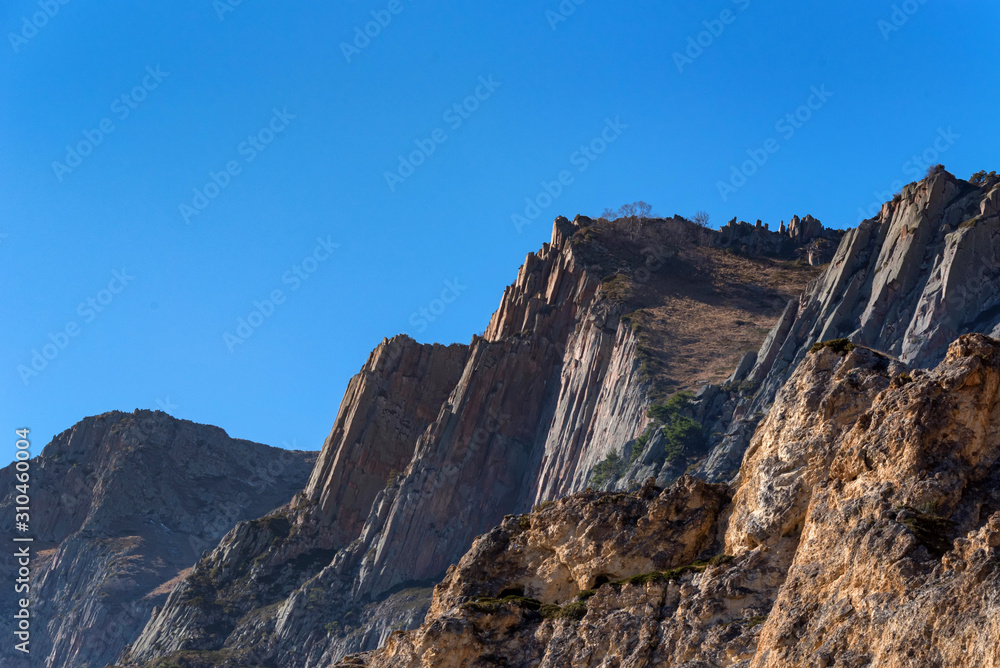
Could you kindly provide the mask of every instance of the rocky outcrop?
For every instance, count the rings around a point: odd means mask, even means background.
[[[159,412],[137,411],[131,414],[114,412],[88,418],[54,438],[30,464],[32,558],[30,592],[34,622],[31,629],[30,662],[7,641],[0,646],[0,661],[5,666],[103,666],[113,663],[123,648],[135,639],[156,606],[162,606],[174,582],[234,524],[287,502],[306,481],[316,453],[288,451],[229,437],[222,429],[175,419]],[[0,525],[5,535],[12,535],[15,501],[15,468],[12,464],[0,471],[0,487],[6,495],[0,502]],[[4,573],[14,573],[13,550],[3,550],[0,565]],[[0,600],[0,614],[11,620],[13,596]]]
[[[720,228],[714,243],[724,248],[746,254],[774,257],[797,258],[813,266],[823,265],[829,262],[843,234],[841,230],[826,229],[820,221],[808,214],[803,218],[793,215],[788,226],[782,220],[777,231],[771,231],[768,224],[759,220],[753,225],[735,218]]]
[[[804,358],[755,435],[738,479],[729,488],[684,477],[662,492],[650,482],[637,493],[582,493],[507,520],[480,539],[437,588],[431,610],[419,630],[391,634],[382,650],[345,658],[339,665],[402,668],[487,665],[532,666],[642,666],[937,665],[996,666],[1000,661],[997,616],[1000,606],[1000,390],[1000,342],[970,334],[955,342],[934,371],[913,370],[872,351],[846,346],[825,346]]]
[[[733,476],[756,426],[779,390],[816,342],[842,338],[886,353],[912,366],[931,367],[944,357],[948,344],[961,334],[972,332],[1000,335],[1000,217],[992,203],[1000,194],[994,179],[971,184],[941,170],[922,181],[905,186],[897,197],[884,205],[878,216],[845,233],[828,268],[786,311],[758,352],[756,364],[744,378],[751,391],[728,407],[733,416],[712,455],[696,471],[714,481]]]
[[[406,337],[400,336],[383,342],[371,354],[363,368],[350,382],[333,427],[305,489],[296,498],[296,505],[315,505],[315,520],[331,534],[323,543],[326,548],[341,548],[356,537],[365,523],[373,502],[389,480],[399,476],[411,461],[417,439],[437,417],[439,410],[461,375],[469,353],[467,346],[422,345]]]

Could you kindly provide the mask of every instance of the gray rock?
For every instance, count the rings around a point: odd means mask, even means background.
[[[761,386],[754,397],[737,399],[729,429],[696,473],[711,480],[724,480],[734,475],[757,422],[767,411],[779,389],[816,342],[844,338],[885,354],[887,363],[895,359],[909,367],[932,367],[942,360],[950,343],[963,333],[1000,333],[1000,212],[1000,188],[985,190],[941,171],[921,181],[907,185],[898,197],[885,204],[878,216],[845,233],[827,269],[788,310],[763,343],[750,378]],[[807,223],[793,218],[788,234],[801,234]],[[950,223],[962,220],[957,229]]]

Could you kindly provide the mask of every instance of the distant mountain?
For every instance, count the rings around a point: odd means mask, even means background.
[[[0,644],[0,662],[4,667],[101,668],[111,663],[138,634],[156,606],[162,606],[174,584],[186,574],[202,554],[239,521],[258,516],[286,502],[305,484],[317,453],[287,451],[229,437],[222,429],[175,419],[161,412],[139,411],[128,413],[112,412],[85,419],[54,438],[30,464],[31,532],[20,534],[14,531],[16,497],[14,464],[0,470],[0,527],[4,535],[33,535],[29,599],[32,618],[30,656],[15,650],[11,641]],[[17,571],[11,548],[0,552],[0,569],[6,575]],[[0,597],[0,613],[6,621],[14,618],[14,596]]]

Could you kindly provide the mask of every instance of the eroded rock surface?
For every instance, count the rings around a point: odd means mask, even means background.
[[[969,334],[952,345],[934,371],[910,370],[873,351],[825,347],[808,355],[787,384],[755,436],[740,475],[730,488],[685,477],[663,492],[650,483],[635,494],[578,494],[522,516],[512,516],[480,539],[436,589],[431,610],[420,629],[392,634],[381,650],[349,657],[337,665],[406,668],[438,666],[909,666],[1000,666],[997,617],[1000,595],[1000,341]]]

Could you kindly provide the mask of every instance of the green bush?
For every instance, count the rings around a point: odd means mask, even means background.
[[[701,424],[688,414],[692,410],[694,403],[694,394],[682,391],[674,394],[662,403],[652,403],[647,410],[647,415],[651,420],[645,431],[620,453],[613,451],[594,467],[590,480],[591,485],[598,488],[609,482],[618,480],[641,455],[658,429],[662,432],[664,443],[664,450],[657,454],[656,461],[660,464],[667,463],[674,464],[701,452],[707,444],[707,437]]]
[[[610,481],[617,480],[625,471],[627,467],[627,462],[615,451],[611,451],[604,460],[598,463],[594,468],[591,475],[591,483],[599,487]]]
[[[707,560],[698,560],[687,565],[663,571],[656,571],[635,575],[613,582],[607,583],[618,589],[623,585],[643,585],[651,583],[659,583],[677,580],[687,573],[701,573],[710,566],[716,566],[726,564],[734,559],[731,555],[719,554]]]
[[[679,415],[683,414],[692,408],[693,404],[694,396],[691,392],[682,391],[676,393],[672,396],[663,404],[652,404],[647,410],[647,417],[658,421],[658,422],[666,424]]]
[[[911,516],[899,521],[912,532],[919,543],[927,548],[928,552],[937,559],[941,559],[945,553],[952,549],[952,540],[948,537],[954,522],[935,513],[933,507],[920,510],[907,506],[901,506],[902,510],[908,511]]]
[[[675,417],[672,422],[662,428],[665,442],[664,449],[666,463],[674,464],[683,459],[685,455],[700,451],[706,444],[705,434],[701,424],[686,416]]]
[[[562,607],[555,615],[556,618],[561,619],[579,620],[585,616],[587,611],[587,603],[584,601],[577,601]]]
[[[471,611],[482,614],[493,614],[499,611],[502,606],[509,605],[533,612],[537,612],[542,619],[561,619],[578,620],[585,616],[587,609],[587,604],[585,600],[578,600],[563,606],[555,604],[543,604],[539,600],[520,595],[514,594],[495,598],[491,597],[477,597],[465,603],[464,607]]]
[[[633,291],[632,282],[627,275],[620,273],[617,273],[604,277],[601,282],[602,292],[607,299],[613,302],[626,302],[632,297]]]
[[[969,180],[971,184],[979,186],[985,185],[990,181],[997,179],[997,172],[995,171],[988,172],[982,170],[972,175]]]

